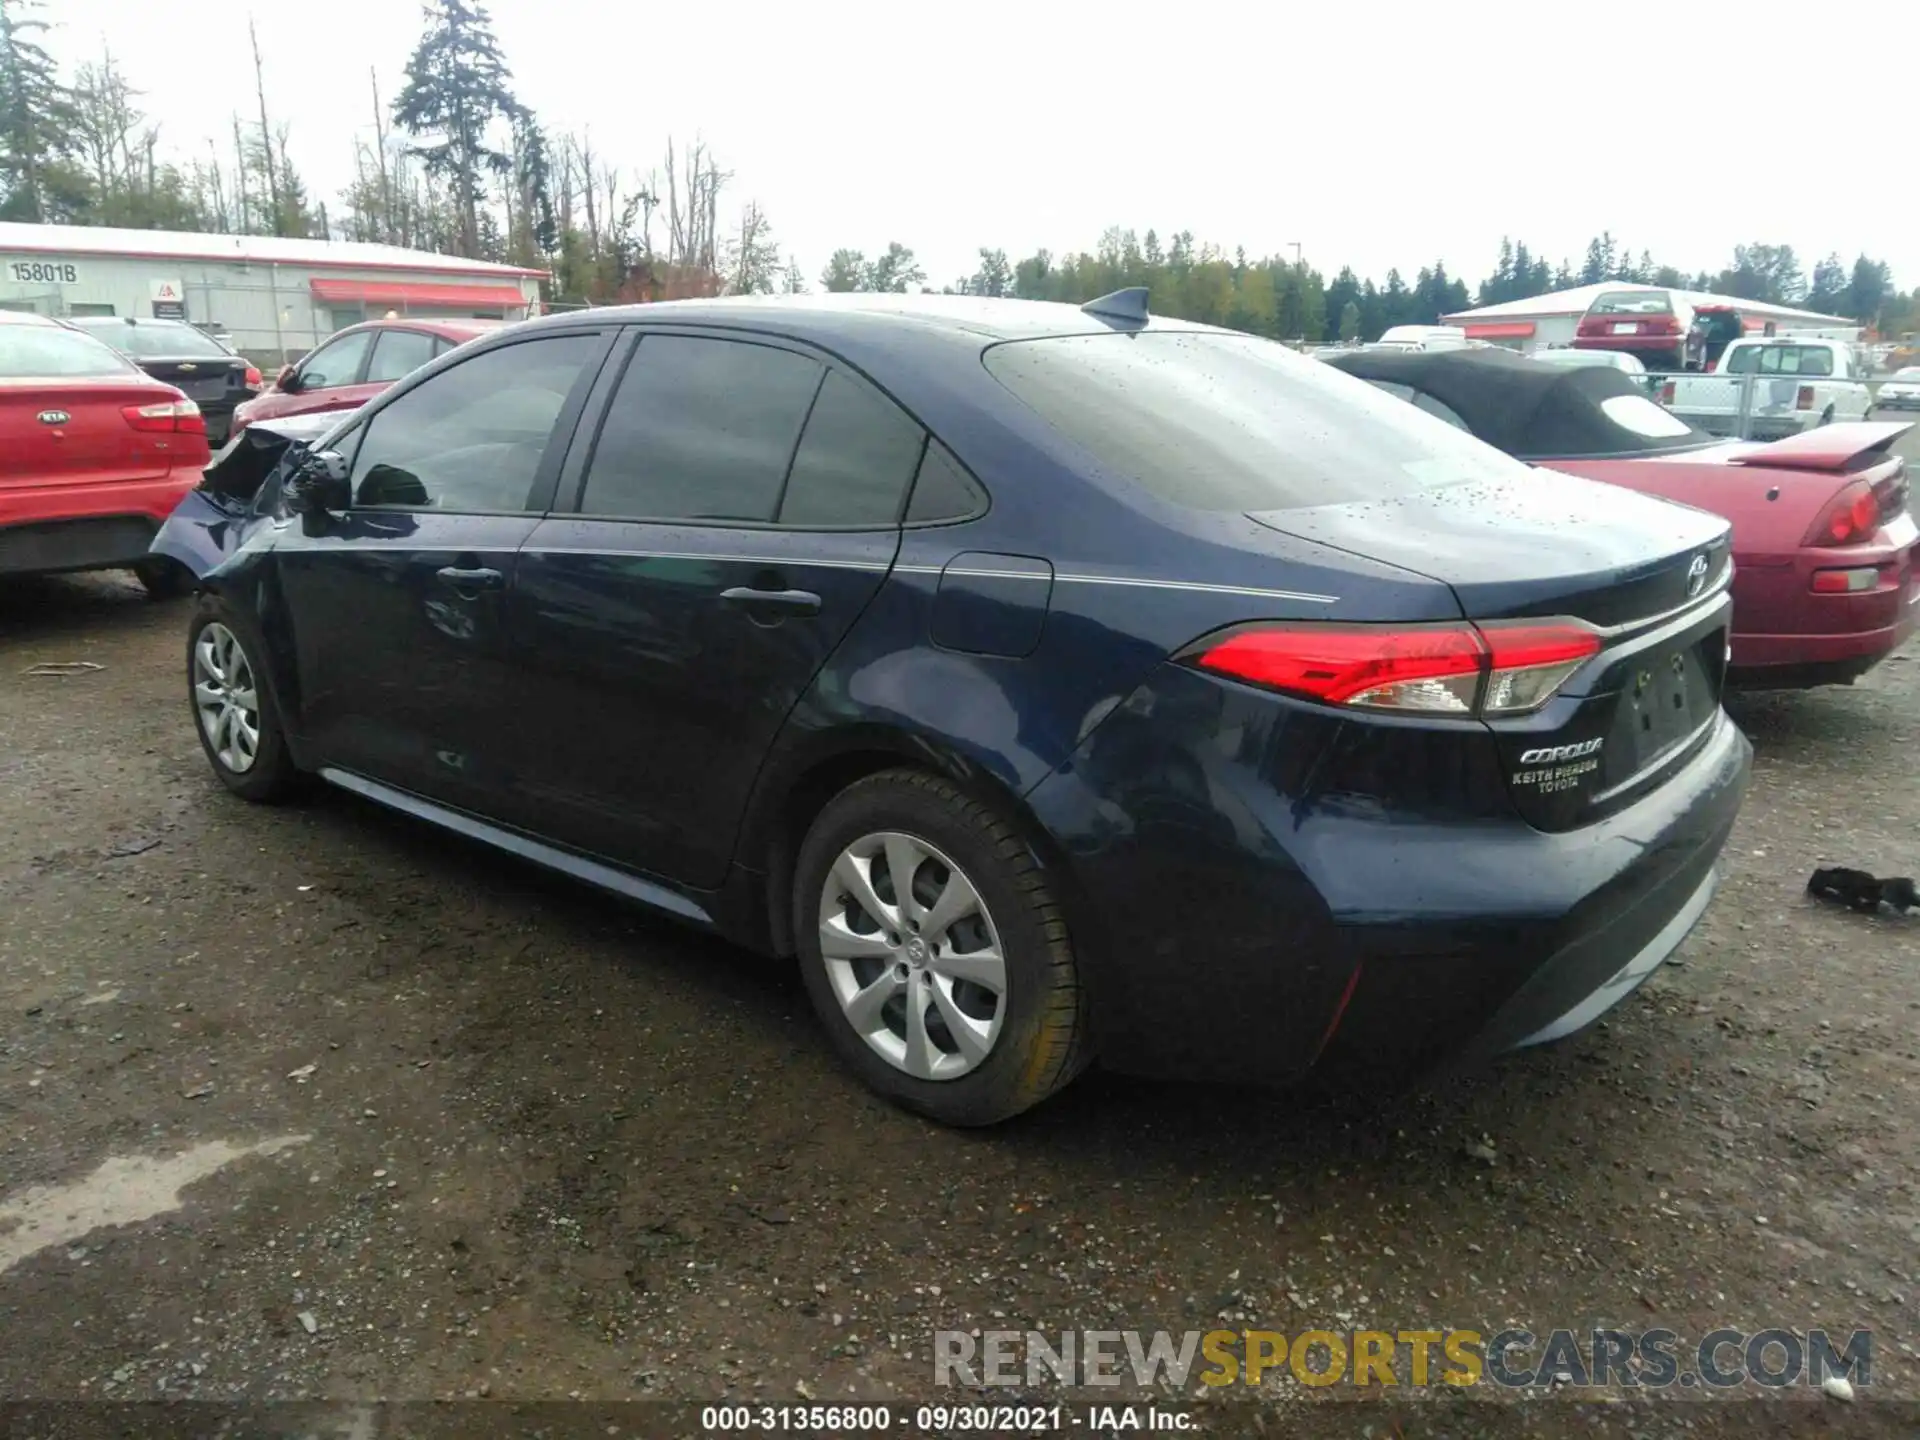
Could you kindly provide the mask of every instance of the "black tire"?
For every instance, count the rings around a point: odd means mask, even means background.
[[[805,986],[835,1049],[867,1086],[902,1107],[952,1126],[985,1126],[1007,1119],[1043,1101],[1068,1083],[1090,1059],[1086,1010],[1065,918],[1019,824],[998,807],[982,801],[948,780],[916,770],[897,769],[870,776],[851,785],[824,808],[801,845],[795,867],[793,916]],[[845,848],[879,832],[904,832],[949,856],[986,904],[1004,956],[1006,984],[999,1034],[977,1068],[948,1081],[916,1078],[879,1055],[853,1027],[834,992],[820,942],[822,889]]]
[[[232,793],[254,803],[273,803],[291,796],[299,787],[300,777],[288,749],[277,705],[261,666],[266,649],[252,626],[218,597],[210,594],[202,596],[187,631],[186,669],[190,722],[215,775]],[[258,736],[251,763],[241,768],[229,763],[214,746],[203,723],[196,691],[196,654],[204,635],[216,624],[232,636],[252,678]]]
[[[135,564],[134,572],[151,600],[163,602],[184,598],[195,591],[197,581],[191,571],[177,561],[163,557],[154,557]]]

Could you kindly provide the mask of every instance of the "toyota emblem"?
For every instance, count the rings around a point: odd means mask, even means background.
[[[1703,588],[1709,571],[1709,561],[1704,553],[1696,556],[1690,564],[1687,574],[1687,597],[1692,598],[1698,595]]]
[[[62,425],[68,423],[71,417],[69,412],[58,409],[49,409],[39,412],[36,418],[40,423],[53,426]]]

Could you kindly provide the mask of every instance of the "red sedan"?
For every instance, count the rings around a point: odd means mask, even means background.
[[[204,416],[180,389],[154,379],[98,339],[37,315],[0,310],[0,575],[131,567],[156,599],[182,593],[191,583],[183,567],[147,553],[153,536],[184,495],[194,489],[210,459]]]
[[[431,319],[399,318],[364,322],[337,332],[295,364],[284,366],[268,389],[237,407],[231,428],[235,434],[254,421],[303,414],[356,409],[417,368],[453,348],[499,327],[505,322],[481,319]]]
[[[1909,513],[1905,461],[1890,449],[1912,422],[1839,423],[1769,444],[1722,441],[1694,429],[1641,394],[1625,375],[1603,368],[1561,369],[1495,350],[1401,354],[1363,350],[1328,361],[1528,462],[1719,513],[1733,523],[1731,682],[1778,689],[1851,682],[1905,643],[1920,615],[1920,531]]]

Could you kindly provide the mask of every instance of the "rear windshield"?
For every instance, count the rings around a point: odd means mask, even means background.
[[[1625,315],[1672,314],[1669,297],[1663,293],[1631,292],[1617,292],[1598,297],[1591,306],[1591,313]]]
[[[1738,374],[1757,373],[1764,375],[1831,376],[1834,371],[1833,353],[1829,348],[1786,345],[1766,345],[1736,348],[1726,361],[1725,371]]]
[[[0,378],[107,377],[136,373],[131,365],[111,349],[83,334],[51,325],[0,324]]]
[[[1151,330],[1000,343],[986,351],[984,364],[998,381],[1108,469],[1168,501],[1207,511],[1258,511],[1390,498],[1447,485],[1523,478],[1528,470],[1490,447],[1334,368],[1300,357],[1276,342],[1241,335]]]
[[[139,359],[178,358],[232,358],[230,353],[209,337],[188,324],[131,324],[124,320],[108,319],[94,322],[74,322],[82,328],[123,352]]]

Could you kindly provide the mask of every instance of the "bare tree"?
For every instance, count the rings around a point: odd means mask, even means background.
[[[373,101],[373,112],[376,141],[374,152],[377,169],[381,207],[381,221],[379,233],[368,238],[391,244],[396,242],[393,231],[394,213],[394,196],[387,155],[388,139],[385,116],[378,88],[377,69],[370,66],[370,83]]]
[[[282,234],[284,215],[274,141],[275,134],[270,124],[264,89],[263,67],[253,18],[249,16],[248,28],[256,76],[256,91],[258,100],[262,163],[268,192],[268,225],[273,234]]]
[[[234,228],[240,233],[251,233],[250,226],[251,221],[247,181],[248,161],[242,138],[241,126],[236,113],[232,120],[236,167],[237,205],[237,223]]]
[[[772,234],[771,225],[758,202],[749,202],[743,210],[737,235],[729,244],[727,279],[729,292],[737,294],[772,294],[786,278],[781,262],[780,249]]]
[[[702,141],[696,140],[681,154],[669,140],[664,168],[667,182],[668,264],[717,273],[720,250],[717,231],[718,197],[732,175],[719,169]]]

